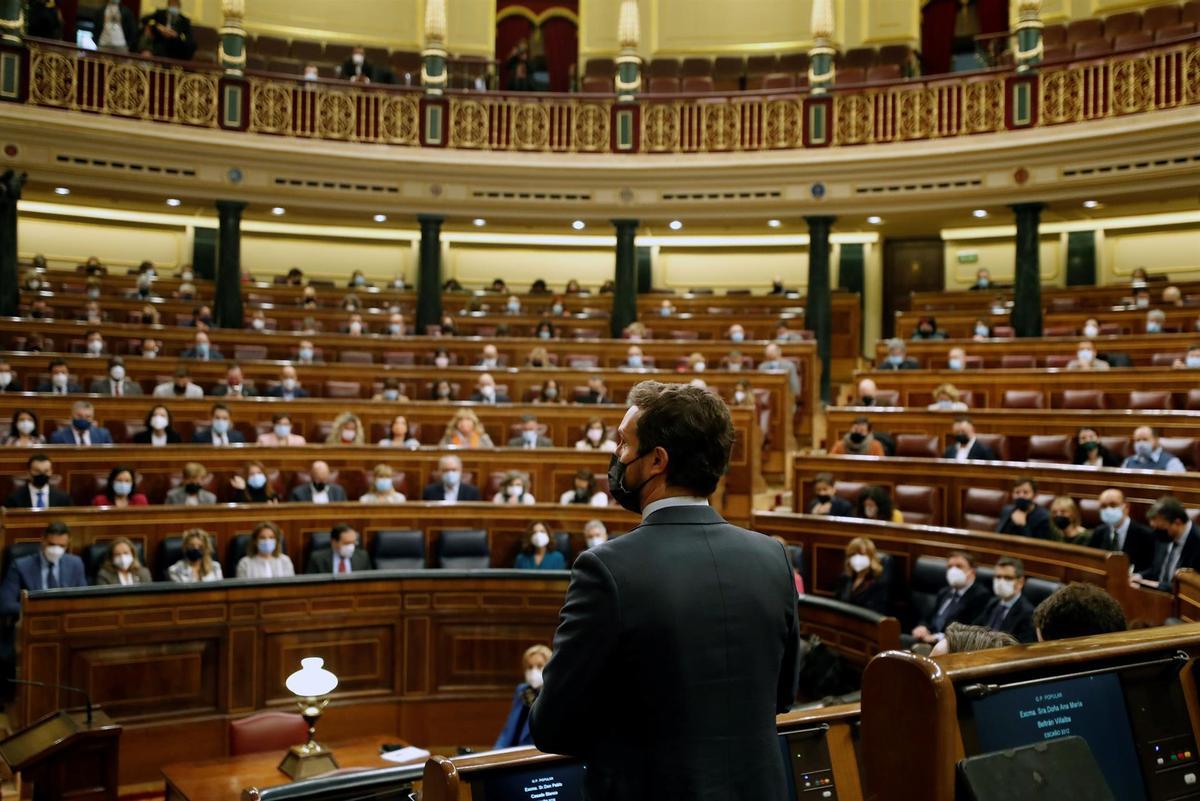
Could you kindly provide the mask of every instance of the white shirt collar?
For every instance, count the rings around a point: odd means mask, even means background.
[[[645,507],[642,511],[642,517],[643,521],[656,511],[667,508],[682,506],[708,506],[709,502],[706,498],[694,496],[674,496],[655,501]]]

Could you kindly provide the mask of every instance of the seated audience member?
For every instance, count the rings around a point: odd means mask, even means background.
[[[1132,271],[1130,280],[1132,286],[1144,286],[1149,279],[1148,271],[1143,267],[1139,266]]]
[[[1121,489],[1111,488],[1103,491],[1099,497],[1101,524],[1093,530],[1090,547],[1111,551],[1122,551],[1128,555],[1133,572],[1141,573],[1150,569],[1154,561],[1156,541],[1155,532],[1150,528],[1132,519],[1129,514],[1129,507]]]
[[[268,521],[262,521],[252,531],[247,547],[247,553],[237,562],[236,573],[237,578],[265,579],[280,578],[294,575],[294,568],[291,560],[287,555],[280,552],[281,548],[282,534],[276,525]]]
[[[1161,298],[1163,304],[1167,306],[1180,307],[1185,305],[1181,290],[1178,286],[1172,285],[1168,285],[1162,291]]]
[[[959,347],[955,347],[948,352],[947,363],[947,369],[954,371],[960,371],[965,370],[967,366],[965,349]]]
[[[301,307],[307,309],[314,309],[318,307],[319,303],[317,297],[317,292],[315,286],[309,285],[302,290],[301,296],[298,302]]]
[[[376,464],[372,471],[372,481],[371,490],[360,497],[360,502],[371,504],[389,504],[402,503],[407,500],[405,495],[395,489],[393,468],[388,464]]]
[[[575,443],[575,448],[579,450],[591,450],[612,453],[616,451],[616,443],[606,437],[607,429],[602,419],[598,417],[592,417],[587,420],[584,432],[584,437]]]
[[[421,500],[454,502],[461,501],[478,501],[482,499],[479,489],[473,485],[463,483],[462,462],[456,455],[451,454],[439,458],[438,468],[440,475],[440,480],[429,484],[423,490]]]
[[[218,397],[241,398],[256,397],[258,393],[254,383],[245,379],[240,364],[231,364],[227,370],[225,382],[217,385],[213,388],[212,394]]]
[[[544,340],[558,338],[558,333],[556,328],[553,323],[548,320],[543,320],[538,322],[535,328],[534,333],[535,338]]]
[[[490,343],[484,346],[481,356],[476,365],[488,369],[496,369],[503,366],[500,361],[498,350],[494,344]]]
[[[688,356],[687,363],[685,370],[687,372],[701,373],[705,371],[707,366],[705,356],[698,352],[693,352]]]
[[[889,613],[891,589],[884,576],[884,570],[873,541],[865,537],[856,537],[846,545],[844,571],[840,577],[834,595],[836,600],[871,610],[885,615]]]
[[[1058,541],[1064,541],[1072,544],[1087,545],[1092,541],[1092,531],[1083,526],[1080,510],[1074,499],[1068,496],[1056,496],[1050,506],[1051,524],[1051,538]]]
[[[1005,556],[996,561],[992,586],[993,596],[980,615],[974,620],[973,624],[1011,635],[1022,643],[1036,642],[1036,632],[1033,625],[1034,605],[1021,594],[1025,585],[1024,565],[1020,559]]]
[[[285,400],[290,400],[310,397],[309,393],[300,384],[295,366],[285,364],[280,373],[280,382],[265,393],[267,397],[281,398]]]
[[[787,320],[780,320],[776,326],[774,336],[775,341],[791,343],[803,341],[804,338],[801,332],[790,329]]]
[[[386,67],[374,64],[366,60],[364,47],[356,45],[353,49],[351,55],[338,69],[339,76],[343,79],[351,82],[368,84],[374,82],[387,82],[385,74]]]
[[[871,424],[866,416],[855,417],[849,432],[829,449],[832,455],[843,455],[847,454],[860,455],[885,456],[885,450],[882,444],[872,435]]]
[[[21,594],[23,590],[31,591],[88,586],[82,558],[68,552],[70,544],[70,531],[66,524],[56,521],[47,525],[43,532],[38,552],[18,558],[9,567],[0,587],[0,614],[15,617],[20,614]]]
[[[570,279],[565,286],[565,293],[571,295],[582,294],[586,294],[589,292],[583,289],[577,279]]]
[[[882,370],[914,370],[920,367],[916,361],[907,356],[907,347],[903,340],[894,338],[887,341],[888,356],[876,368]]]
[[[947,446],[942,457],[962,462],[978,460],[994,461],[997,457],[990,447],[977,441],[975,428],[972,421],[966,417],[960,417],[955,420],[952,430],[954,437],[954,443]]]
[[[255,309],[248,322],[248,327],[255,331],[262,331],[266,330],[267,322],[265,314],[262,309]]]
[[[542,672],[551,657],[551,650],[546,645],[534,645],[526,650],[522,658],[522,665],[524,672],[524,681],[517,684],[511,708],[503,727],[494,745],[494,749],[499,749],[523,746],[532,746],[533,742],[529,727],[530,710],[543,685]]]
[[[31,319],[54,319],[54,314],[45,300],[40,298],[32,301],[29,306],[28,317]]]
[[[1111,367],[1108,362],[1097,357],[1094,344],[1090,341],[1083,341],[1078,346],[1075,358],[1068,363],[1067,370],[1107,370]]]
[[[111,507],[148,506],[148,501],[145,495],[139,492],[134,493],[137,477],[133,468],[117,465],[110,472],[104,489],[92,499],[91,506]]]
[[[758,370],[763,371],[781,370],[787,373],[789,385],[794,396],[799,397],[801,390],[800,379],[794,362],[789,359],[784,359],[779,344],[771,343],[764,348],[764,360],[758,364]]]
[[[268,447],[289,447],[302,446],[306,444],[306,438],[293,432],[293,424],[289,414],[284,411],[277,411],[272,416],[273,427],[271,431],[259,433],[256,439],[258,445]]]
[[[983,318],[977,318],[973,325],[972,332],[972,339],[976,341],[986,340],[992,337],[992,329],[987,320]]]
[[[983,291],[992,288],[990,272],[987,268],[978,268],[975,283],[968,289],[971,291]]]
[[[9,362],[0,356],[0,393],[11,392],[21,392],[22,388],[19,378],[15,375]]]
[[[101,334],[97,331],[86,331],[86,355],[98,357],[104,355],[107,349],[106,344]],[[93,319],[90,313],[88,317],[88,322],[99,322],[99,319]],[[98,306],[96,306],[96,313],[98,317]]]
[[[246,464],[244,476],[235,474],[230,480],[230,485],[233,489],[232,502],[237,503],[279,503],[279,497],[271,486],[266,471],[265,465],[259,461],[251,461]]]
[[[1075,438],[1073,453],[1073,464],[1094,467],[1118,467],[1121,463],[1121,459],[1116,455],[1111,453],[1102,443],[1098,431],[1090,426],[1084,426],[1079,429]]]
[[[1098,337],[1100,332],[1099,323],[1096,318],[1088,318],[1080,330],[1081,335],[1090,339]]]
[[[860,493],[857,508],[857,516],[864,519],[877,520],[895,523],[904,523],[902,512],[894,507],[890,494],[884,486],[873,485],[864,488]]]
[[[193,34],[191,20],[180,11],[180,0],[168,0],[166,8],[154,10],[142,18],[143,33],[141,49],[145,50],[148,43],[151,55],[156,57],[181,61],[191,61],[194,55],[197,47]]]
[[[936,597],[933,611],[928,620],[922,620],[911,632],[912,638],[918,642],[932,644],[943,638],[946,627],[952,622],[968,623],[978,618],[991,598],[991,592],[976,581],[976,562],[972,555],[955,550],[948,557],[946,574],[947,586],[941,589]]]
[[[1176,359],[1172,366],[1177,369],[1200,369],[1200,343],[1189,345],[1184,359]]]
[[[201,582],[219,582],[223,577],[221,573],[221,563],[212,558],[212,535],[203,529],[188,529],[184,534],[184,540],[181,544],[185,552],[181,559],[167,569],[167,578],[178,584],[197,584]]]
[[[198,330],[195,335],[193,345],[184,350],[179,357],[183,359],[190,359],[202,361],[220,361],[224,358],[220,351],[213,347],[207,332],[203,330]]]
[[[535,415],[523,415],[521,419],[521,432],[518,436],[510,437],[506,447],[527,449],[550,448],[555,444],[550,438],[541,433],[541,427]]]
[[[1149,308],[1152,299],[1150,291],[1144,287],[1135,288],[1133,295],[1134,307],[1143,309]]]
[[[621,367],[631,369],[643,369],[646,367],[644,359],[644,355],[642,350],[639,346],[631,345],[626,352],[625,364]]]
[[[1020,477],[1014,481],[1011,492],[1013,502],[1003,507],[996,532],[1016,536],[1023,536],[1047,540],[1052,539],[1050,515],[1046,510],[1036,505],[1035,500],[1037,487],[1034,478]]]
[[[349,573],[371,571],[373,567],[369,554],[360,547],[360,535],[351,525],[340,523],[333,526],[330,532],[330,547],[312,551],[305,571],[307,574],[340,575]]]
[[[70,496],[67,492],[50,485],[53,478],[53,465],[50,457],[42,453],[34,453],[27,460],[28,478],[25,485],[13,489],[4,502],[6,508],[27,509],[39,509],[55,507],[67,507],[73,505]]]
[[[131,443],[154,446],[163,446],[171,444],[180,444],[182,440],[181,435],[173,429],[171,412],[165,405],[155,405],[148,411],[144,420],[145,428],[134,435],[131,439]]]
[[[1163,333],[1166,322],[1166,313],[1159,309],[1152,309],[1147,314],[1145,325],[1145,333],[1150,334],[1158,334]]]
[[[330,431],[325,440],[325,444],[332,445],[365,445],[365,433],[363,424],[354,413],[347,411],[341,413],[334,419]]]
[[[735,383],[730,405],[740,407],[756,408],[757,403],[751,383],[747,379],[742,379]]]
[[[565,404],[566,400],[557,380],[553,378],[548,378],[543,381],[541,388],[532,401],[536,404]]]
[[[168,492],[164,502],[168,505],[210,505],[215,504],[217,500],[215,494],[203,488],[202,484],[208,476],[206,468],[198,462],[187,462],[182,468],[182,483]]]
[[[822,472],[815,475],[813,488],[814,496],[808,507],[807,514],[818,515],[848,517],[854,516],[854,507],[848,500],[836,495],[834,479],[832,473]]]
[[[218,447],[245,443],[244,435],[233,426],[229,408],[221,402],[213,405],[211,413],[211,422],[208,427],[196,430],[193,434],[192,443],[197,444],[213,445]]]
[[[1154,562],[1148,570],[1133,574],[1131,582],[1133,586],[1149,585],[1165,592],[1172,592],[1174,575],[1182,568],[1200,569],[1200,529],[1190,519],[1184,506],[1173,496],[1164,496],[1154,503],[1147,513],[1147,520],[1157,533],[1157,542]]]
[[[735,323],[730,326],[726,333],[726,338],[731,341],[739,343],[745,341],[745,332],[743,326]]]
[[[35,390],[40,393],[50,393],[59,395],[72,394],[78,394],[83,392],[82,387],[70,378],[68,366],[64,360],[56,358],[49,362],[48,369],[50,374],[48,379],[40,382]]]
[[[343,487],[330,481],[331,471],[327,463],[322,460],[315,460],[310,467],[310,480],[293,488],[289,496],[289,501],[322,504],[334,502],[343,502],[347,500],[347,495]]]
[[[442,402],[449,402],[455,400],[455,392],[452,384],[448,380],[442,379],[432,384],[431,396],[431,400]]]
[[[509,471],[504,477],[497,492],[493,497],[492,502],[500,504],[532,504],[537,501],[532,494],[527,491],[527,477],[523,473],[516,471]]]
[[[798,596],[804,596],[805,592],[804,581],[799,569],[792,559],[791,551],[789,550],[789,543],[781,536],[775,535],[770,537],[781,545],[788,554],[791,565],[792,573],[796,590]]]
[[[852,401],[851,405],[870,407],[880,406],[877,399],[877,395],[878,389],[876,384],[871,378],[862,378],[857,385],[857,395]]]
[[[917,340],[931,340],[946,339],[946,335],[944,331],[939,330],[934,317],[929,316],[920,318],[916,329],[913,334],[912,339]]]
[[[371,333],[364,321],[363,316],[359,311],[355,311],[349,314],[346,324],[340,327],[339,332],[356,337]]]
[[[180,365],[175,371],[173,380],[158,384],[151,395],[160,398],[169,398],[174,397],[191,399],[202,398],[204,394],[202,387],[192,382],[190,378],[190,371],[186,366]]]
[[[514,569],[531,570],[563,570],[567,569],[564,555],[553,547],[549,532],[544,523],[536,521],[529,525],[523,539],[521,552],[517,555],[514,565]]]
[[[507,299],[505,307],[505,313],[512,315],[520,314],[522,310],[521,303],[519,297],[515,295],[510,295]]]
[[[290,268],[285,276],[285,284],[288,286],[304,286],[304,275],[302,270],[296,267]]]
[[[497,391],[495,380],[489,373],[483,373],[477,380],[476,388],[470,397],[471,402],[490,404],[507,403],[511,402],[508,396]]]
[[[409,399],[402,391],[401,383],[397,377],[393,376],[388,376],[383,379],[380,391],[376,393],[372,396],[372,400],[376,401],[397,402],[408,402]]]
[[[659,306],[659,316],[664,317],[668,317],[674,314],[676,310],[674,306],[669,299],[663,299]]]
[[[296,362],[300,364],[314,364],[319,362],[313,342],[307,339],[301,341],[298,345]]]
[[[152,578],[148,569],[139,562],[132,541],[125,537],[118,537],[110,545],[105,561],[97,572],[96,585],[117,585],[124,586],[152,583]]]
[[[391,422],[388,436],[380,440],[379,445],[385,447],[403,448],[412,450],[420,447],[420,443],[411,433],[406,417],[398,414]]]
[[[743,370],[745,366],[745,358],[740,350],[733,350],[722,357],[718,365],[719,369],[736,372]]]
[[[603,377],[595,375],[588,377],[588,391],[580,400],[581,403],[592,404],[610,404],[615,402],[609,390]]]
[[[525,366],[535,368],[542,368],[554,366],[548,352],[544,347],[539,346],[531,349],[525,361]]]
[[[158,357],[162,349],[161,343],[153,338],[145,338],[139,346],[139,353],[142,358],[154,359]]]
[[[3,445],[10,447],[28,447],[45,444],[45,438],[39,432],[39,421],[35,412],[27,409],[17,409],[13,414],[10,426],[10,431]]]
[[[609,535],[606,527],[602,521],[594,519],[586,522],[583,529],[587,550],[593,550],[601,546],[609,540]]]
[[[954,385],[949,383],[944,383],[937,386],[933,391],[934,401],[926,407],[930,411],[964,412],[968,410],[968,405],[960,399],[960,393]]]
[[[1186,468],[1179,458],[1166,451],[1161,447],[1157,430],[1150,426],[1140,426],[1134,431],[1133,440],[1135,453],[1125,459],[1121,466],[1126,469],[1161,470],[1171,472],[1185,472]]]
[[[126,376],[126,371],[124,360],[118,356],[112,356],[108,362],[108,376],[104,378],[99,378],[92,381],[89,392],[93,394],[116,396],[141,396],[143,391],[140,385]]]
[[[140,320],[136,320],[144,325],[161,325],[161,314],[153,304],[148,303],[143,305],[140,315]]]
[[[355,293],[351,292],[344,295],[340,303],[340,307],[342,311],[351,312],[352,316],[360,312],[362,307],[362,303]],[[361,314],[359,318],[361,321]]]
[[[48,444],[85,446],[113,444],[113,440],[109,431],[105,428],[94,424],[95,413],[93,405],[88,401],[76,401],[72,407],[72,418],[70,427],[61,427],[49,437]]]
[[[483,428],[482,424],[474,411],[468,408],[459,408],[448,424],[440,443],[441,447],[470,449],[489,448],[495,447],[490,437]]]
[[[573,488],[566,491],[560,496],[559,503],[564,505],[575,504],[585,504],[600,507],[607,506],[609,501],[607,494],[597,488],[596,478],[591,470],[581,467],[574,476]]]
[[[362,270],[357,269],[352,272],[350,280],[348,282],[347,287],[352,289],[357,288],[372,288],[374,285],[368,282]]]
[[[1059,589],[1037,606],[1033,619],[1038,641],[1051,641],[1125,631],[1127,627],[1125,615],[1119,603],[1103,589],[1093,584],[1074,582]]]
[[[458,334],[457,326],[452,316],[448,314],[442,316],[440,328],[440,335],[453,337]]]
[[[1012,646],[1020,644],[1018,640],[1010,634],[985,627],[954,622],[948,625],[944,639],[935,644],[930,653],[931,658],[954,653],[965,653]]]

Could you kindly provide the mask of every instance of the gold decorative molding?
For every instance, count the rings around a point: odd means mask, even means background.
[[[496,21],[499,22],[510,17],[518,16],[526,19],[535,26],[542,26],[548,19],[561,18],[570,21],[578,28],[581,24],[579,15],[565,8],[550,8],[538,14],[523,6],[508,6],[496,14]]]

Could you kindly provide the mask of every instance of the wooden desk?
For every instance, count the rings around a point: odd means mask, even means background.
[[[1044,314],[1043,329],[1064,328],[1074,332],[1080,331],[1087,320],[1095,318],[1100,325],[1108,323],[1119,325],[1123,334],[1145,333],[1146,316],[1149,309],[1122,306],[1071,311],[1057,311]],[[950,337],[971,337],[976,320],[982,318],[990,327],[1011,325],[1010,312],[997,313],[992,308],[974,311],[941,312],[935,315],[939,329],[945,331]],[[1152,304],[1150,308],[1159,308],[1166,313],[1164,327],[1190,330],[1200,311],[1200,307],[1171,307]],[[927,315],[914,312],[897,312],[895,330],[896,336],[909,339],[917,328],[920,318]]]
[[[945,311],[966,310],[988,310],[998,298],[1005,303],[1013,301],[1013,289],[1009,286],[980,291],[962,290],[947,290],[932,292],[910,292],[909,307],[912,312],[920,315],[932,313],[936,316]],[[1128,283],[1100,286],[1042,287],[1041,292],[1043,309],[1055,309],[1068,304],[1075,308],[1099,308],[1119,305],[1126,300],[1132,300],[1134,288]],[[1151,282],[1148,287],[1153,299],[1161,299],[1161,292],[1169,284],[1165,277],[1151,276]],[[1200,282],[1184,282],[1175,284],[1185,296],[1200,292]]]
[[[1030,338],[996,338],[978,341],[968,338],[940,340],[906,340],[908,355],[925,368],[940,369],[947,366],[949,351],[955,347],[963,347],[968,357],[982,357],[984,368],[1001,368],[1004,355],[1021,355],[1034,357],[1037,365],[1046,366],[1050,356],[1073,359],[1080,342],[1086,339],[1080,336]],[[1197,334],[1175,333],[1123,335],[1103,335],[1087,340],[1093,342],[1099,354],[1120,353],[1127,355],[1135,367],[1159,366],[1170,368],[1175,358],[1182,358],[1190,346],[1197,341]],[[875,346],[875,363],[880,364],[887,354],[886,340],[880,340]]]
[[[254,787],[264,788],[288,783],[292,780],[277,769],[285,753],[273,751],[218,759],[173,763],[162,768],[165,790],[165,801],[235,801],[240,798],[243,789]],[[341,770],[383,768],[397,765],[380,757],[380,745],[399,742],[399,738],[380,735],[372,735],[334,743],[321,743],[332,751]]]

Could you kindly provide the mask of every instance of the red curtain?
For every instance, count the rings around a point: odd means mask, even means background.
[[[533,25],[525,16],[513,15],[501,20],[497,23],[496,38],[496,58],[499,63],[498,86],[503,91],[508,85],[508,76],[507,61],[510,54],[521,40],[529,38],[532,32]]]
[[[577,37],[577,26],[570,19],[562,17],[552,17],[547,19],[541,28],[544,49],[550,80],[550,89],[554,92],[567,92],[570,88],[570,74],[577,61],[578,46]]]
[[[540,31],[551,90],[557,92],[568,92],[571,68],[576,65],[578,56],[578,31],[574,20],[578,18],[578,0],[497,0],[497,14],[511,8],[521,9],[521,13],[509,15],[497,23],[495,56],[499,64],[499,87],[507,86],[508,75],[505,62],[518,42],[531,36],[535,28],[529,17],[543,19]]]
[[[957,0],[931,0],[922,7],[921,38],[921,55],[924,74],[941,74],[949,72],[951,67],[956,16],[958,5]]]
[[[985,34],[1007,32],[1009,28],[1009,0],[975,0],[980,24],[980,33]]]

